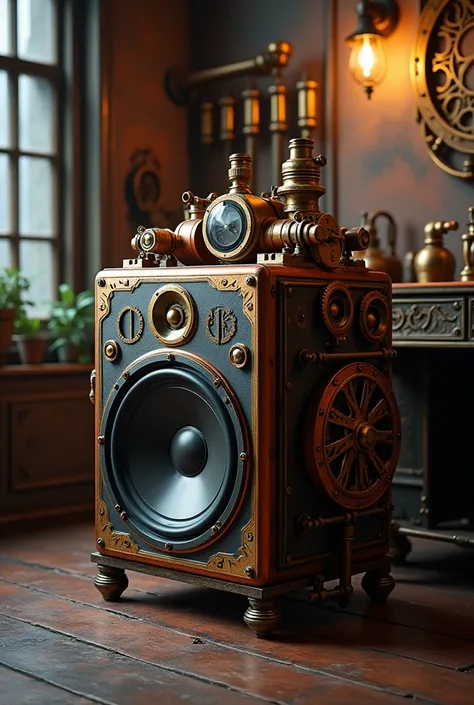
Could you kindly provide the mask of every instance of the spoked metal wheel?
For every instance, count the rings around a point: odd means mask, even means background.
[[[330,381],[321,396],[317,408],[313,409],[311,424],[313,432],[308,435],[307,459],[314,478],[339,505],[350,509],[363,509],[373,504],[387,490],[396,468],[400,451],[400,416],[391,384],[381,371],[371,365],[353,363],[342,368]]]

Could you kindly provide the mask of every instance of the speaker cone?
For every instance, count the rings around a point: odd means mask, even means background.
[[[126,511],[129,523],[140,533],[153,541],[180,550],[195,548],[221,531],[239,497],[244,478],[243,463],[239,456],[244,446],[239,420],[232,402],[220,383],[216,388],[207,374],[201,374],[196,365],[163,362],[157,366],[148,366],[128,379],[110,407],[107,423],[105,454],[113,493],[120,508]]]

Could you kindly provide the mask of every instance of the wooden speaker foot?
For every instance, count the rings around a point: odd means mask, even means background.
[[[97,573],[94,584],[106,601],[118,601],[123,592],[128,586],[129,582],[126,574],[124,570],[119,568],[97,565]]]
[[[255,634],[258,638],[265,638],[271,634],[281,622],[281,614],[278,608],[278,603],[276,599],[259,599],[249,598],[249,606],[246,611],[243,618],[246,624]]]
[[[391,543],[392,543],[389,555],[391,562],[395,565],[403,565],[407,556],[412,550],[412,546],[411,542],[406,535],[400,533],[400,526],[396,523],[392,521],[391,528]]]
[[[395,581],[391,574],[389,568],[382,568],[384,569],[370,571],[364,574],[361,584],[364,590],[372,602],[379,603],[385,602],[395,586]]]

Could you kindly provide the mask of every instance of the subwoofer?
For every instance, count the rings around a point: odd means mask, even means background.
[[[394,587],[386,554],[390,546],[391,484],[400,449],[400,420],[391,382],[391,282],[387,275],[366,270],[362,260],[350,257],[350,248],[368,242],[363,232],[340,231],[329,219],[320,219],[308,199],[309,185],[302,191],[312,218],[282,217],[284,203],[265,202],[260,221],[258,197],[245,200],[253,222],[239,224],[243,176],[248,175],[248,158],[236,166],[235,159],[229,174],[241,190],[232,192],[232,212],[225,210],[225,198],[217,198],[215,219],[208,199],[206,222],[218,221],[219,229],[202,237],[213,242],[213,256],[238,247],[247,261],[179,266],[170,256],[148,250],[143,231],[137,234],[142,256],[118,269],[103,270],[97,277],[96,364],[93,386],[96,410],[96,550],[91,557],[99,566],[95,584],[106,599],[118,599],[128,583],[125,570],[134,570],[248,595],[250,604],[243,618],[259,637],[274,631],[280,620],[278,597],[292,590],[305,590],[309,601],[334,599],[346,605],[352,592],[351,575],[364,571],[363,587],[373,600],[384,600]],[[319,168],[308,152],[310,140],[295,140],[292,167],[293,198],[299,159],[306,162],[300,173]],[[285,252],[257,252],[274,237]],[[304,251],[305,236],[323,252]],[[339,586],[325,590],[324,582],[339,579]],[[322,190],[313,173],[312,194]],[[146,241],[157,244],[160,231]]]

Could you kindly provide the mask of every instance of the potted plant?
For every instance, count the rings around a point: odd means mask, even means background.
[[[64,283],[59,286],[59,300],[51,302],[52,306],[51,316],[47,326],[54,335],[55,339],[49,349],[57,351],[59,362],[90,362],[92,358],[92,349],[94,314],[94,293],[88,290],[82,291],[76,295],[68,284]]]
[[[0,273],[0,366],[6,361],[13,334],[15,317],[24,306],[31,303],[23,300],[23,294],[29,289],[30,285],[28,278],[21,274],[19,270],[15,268],[4,268]]]
[[[42,328],[40,319],[36,318],[29,318],[24,309],[19,309],[14,324],[15,338],[20,359],[23,364],[39,364],[43,362],[47,341]]]

